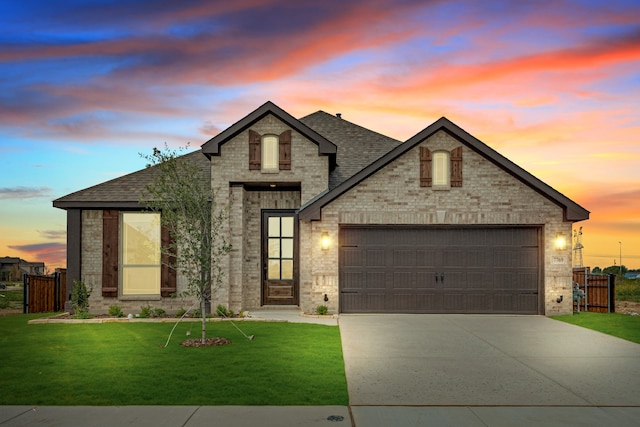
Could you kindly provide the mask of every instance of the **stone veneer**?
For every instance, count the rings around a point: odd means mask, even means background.
[[[568,314],[572,312],[571,265],[571,246],[560,252],[554,249],[555,234],[562,231],[570,240],[572,224],[563,220],[563,209],[467,147],[463,145],[463,186],[440,189],[419,186],[419,147],[416,146],[323,208],[321,221],[305,221],[300,224],[300,262],[302,266],[300,278],[301,297],[300,306],[303,311],[311,312],[322,302],[325,293],[329,298],[328,306],[331,312],[339,312],[338,255],[338,233],[340,224],[366,224],[481,225],[530,225],[543,226],[544,264],[541,276],[544,283],[544,315]],[[433,150],[451,150],[460,146],[460,142],[441,130],[421,143]],[[320,237],[322,232],[328,232],[333,244],[328,250],[320,250]],[[556,297],[564,295],[563,303],[556,303]]]

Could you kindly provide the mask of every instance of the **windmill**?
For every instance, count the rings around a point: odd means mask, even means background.
[[[583,247],[582,240],[582,227],[580,227],[578,231],[574,230],[573,240],[574,240],[573,252],[574,268],[579,268],[583,266],[583,255],[582,251]]]

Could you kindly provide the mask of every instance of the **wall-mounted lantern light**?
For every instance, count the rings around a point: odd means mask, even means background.
[[[321,237],[321,246],[322,250],[328,250],[330,245],[330,241],[329,234],[328,232],[322,232]]]
[[[555,246],[556,250],[560,251],[565,250],[567,245],[567,241],[566,236],[562,233],[557,233],[556,235],[555,242]]]

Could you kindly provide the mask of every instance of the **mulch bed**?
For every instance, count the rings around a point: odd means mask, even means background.
[[[212,338],[206,338],[205,342],[203,345],[201,338],[195,338],[186,340],[181,343],[182,346],[189,347],[201,347],[220,346],[224,345],[231,344],[231,341],[225,338],[219,337],[214,337]]]

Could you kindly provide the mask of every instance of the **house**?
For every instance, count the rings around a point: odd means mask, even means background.
[[[17,257],[10,257],[7,256],[0,258],[0,280],[13,281],[21,281],[24,274],[33,275],[41,275],[45,274],[45,266],[44,262],[29,262]]]
[[[225,232],[234,247],[224,261],[225,285],[215,294],[213,305],[223,304],[235,311],[274,307],[297,307],[308,314],[323,304],[333,313],[500,313],[557,315],[572,313],[572,265],[570,239],[573,223],[588,219],[589,212],[443,117],[403,143],[357,125],[341,117],[320,111],[298,119],[269,101],[183,158],[201,165],[202,177],[218,192],[218,203],[230,205],[230,217]],[[153,214],[143,211],[138,202],[142,190],[157,170],[148,168],[54,200],[53,206],[67,210],[68,246],[68,280],[81,279],[94,286],[91,308],[104,311],[116,302],[126,311],[148,304],[171,311],[185,304],[170,296],[184,289],[184,280],[156,260],[150,266],[141,262],[150,238],[157,246],[168,239]],[[155,230],[152,237],[138,237],[144,228]],[[122,247],[137,248],[134,257],[124,254]]]

